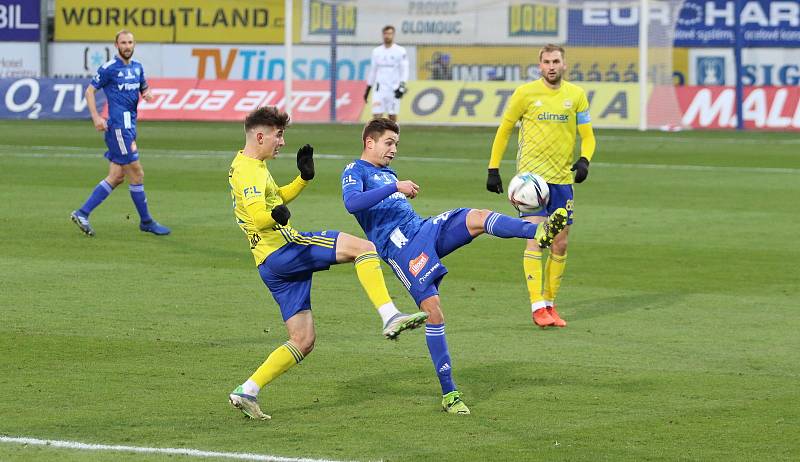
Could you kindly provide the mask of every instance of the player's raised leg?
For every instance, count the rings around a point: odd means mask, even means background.
[[[313,350],[315,339],[315,332],[311,310],[306,309],[298,312],[285,321],[286,326],[289,336],[289,340],[274,350],[248,380],[234,390],[229,396],[230,403],[252,419],[263,420],[272,418],[262,411],[258,403],[257,397],[262,388],[300,362]]]
[[[132,200],[140,217],[140,230],[158,235],[167,235],[172,231],[167,227],[160,224],[153,219],[149,212],[143,181],[144,179],[144,173],[140,162],[138,160],[123,166],[125,174],[129,181],[129,189]]]
[[[549,247],[555,237],[564,227],[567,221],[567,213],[565,209],[559,208],[545,220],[535,223],[483,209],[472,209],[467,215],[467,226],[470,233],[473,237],[485,232],[496,237],[507,238],[523,238],[534,240],[542,248]]]
[[[388,339],[396,339],[402,331],[416,328],[422,325],[427,318],[427,314],[423,312],[408,314],[401,313],[394,304],[387,290],[379,258],[373,243],[369,241],[344,233],[339,233],[336,243],[336,258],[338,263],[354,262],[357,275],[362,286],[381,317],[383,322],[383,335]]]
[[[70,216],[71,219],[86,236],[93,237],[95,233],[89,221],[89,216],[94,209],[99,206],[124,179],[124,173],[121,165],[109,161],[109,173],[94,189],[83,205],[78,209],[73,211]]]
[[[442,410],[452,414],[465,415],[470,414],[470,410],[463,401],[461,392],[457,388],[452,376],[452,364],[445,334],[445,321],[441,308],[439,295],[433,295],[421,301],[420,308],[428,314],[428,321],[426,325],[426,341],[431,359],[439,380],[442,392]]]

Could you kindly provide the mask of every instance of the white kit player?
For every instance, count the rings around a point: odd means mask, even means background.
[[[372,110],[373,117],[380,117],[385,112],[392,121],[396,121],[400,106],[400,100],[406,91],[405,83],[407,82],[409,73],[409,64],[405,48],[394,43],[395,27],[387,24],[382,30],[383,34],[383,45],[377,47],[372,51],[370,70],[367,77],[368,84],[363,99],[368,102],[370,92],[374,85],[375,91],[373,95]]]

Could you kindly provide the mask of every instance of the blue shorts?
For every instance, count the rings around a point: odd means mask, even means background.
[[[109,161],[117,164],[124,165],[131,163],[139,159],[138,148],[135,141],[136,137],[136,129],[113,128],[109,127],[105,134],[105,142],[108,148],[104,155]]]
[[[547,217],[553,213],[558,208],[566,208],[568,216],[567,224],[571,225],[573,222],[574,199],[573,184],[554,184],[548,183],[550,194],[548,206],[537,212],[529,213],[519,213],[519,217],[534,216],[542,216]]]
[[[473,240],[466,225],[466,216],[471,209],[465,208],[460,208],[445,212],[435,217],[431,217],[424,221],[417,234],[412,237],[407,244],[393,252],[386,260],[392,268],[395,273],[419,306],[423,300],[439,293],[438,287],[443,277],[448,271],[440,260],[455,250]]]
[[[328,270],[331,265],[336,264],[336,241],[339,231],[322,231],[320,232],[299,232],[300,235],[310,238],[307,243],[288,243],[269,255],[258,267],[260,275],[279,306],[284,322],[302,310],[311,310],[311,301],[310,297],[313,272]]]

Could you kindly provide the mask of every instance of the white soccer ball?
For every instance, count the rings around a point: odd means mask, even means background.
[[[549,202],[549,188],[545,180],[535,173],[527,172],[520,172],[511,179],[508,186],[508,195],[510,203],[519,211],[525,213],[530,213],[537,212],[546,207]]]

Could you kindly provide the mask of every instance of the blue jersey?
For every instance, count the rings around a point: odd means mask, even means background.
[[[405,195],[399,192],[394,192],[370,207],[353,213],[370,241],[374,243],[379,254],[385,259],[392,256],[410,240],[416,235],[423,223],[423,219],[416,214]],[[347,203],[348,199],[361,193],[394,184],[398,181],[395,172],[387,167],[377,167],[361,159],[347,165],[342,174],[342,185],[343,199]]]
[[[132,59],[126,66],[119,57],[115,57],[101,66],[91,81],[91,85],[98,90],[103,90],[108,101],[109,112],[108,125],[109,130],[114,129],[136,129],[137,108],[140,92],[149,86],[146,81],[142,64]]]

